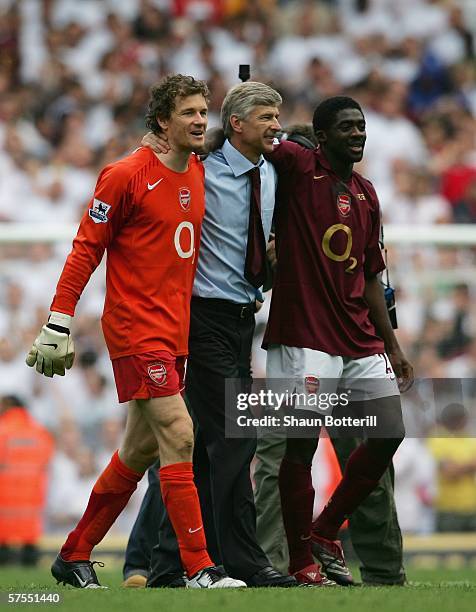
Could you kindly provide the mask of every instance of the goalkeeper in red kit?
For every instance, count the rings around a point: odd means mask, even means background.
[[[282,510],[290,557],[290,572],[300,582],[319,572],[312,555],[319,559],[327,576],[342,585],[354,584],[336,536],[342,523],[376,487],[404,436],[399,392],[412,384],[413,370],[400,348],[391,326],[379,276],[385,267],[380,248],[380,212],[378,199],[371,183],[352,169],[353,165],[362,159],[366,137],[365,119],[359,104],[351,98],[338,96],[323,101],[314,111],[313,126],[319,145],[314,151],[283,141],[269,157],[278,172],[279,180],[275,213],[277,263],[268,323],[263,345],[267,350],[267,378],[294,381],[305,393],[351,391],[355,412],[360,415],[377,415],[379,429],[364,431],[365,439],[350,455],[341,481],[316,521],[312,523],[314,493],[311,477],[311,463],[318,444],[318,428],[308,432],[309,437],[287,437],[286,452],[280,467],[279,480]],[[295,411],[296,416],[308,416],[309,408],[304,412]]]
[[[193,426],[181,394],[188,343],[190,302],[205,204],[203,166],[193,151],[203,146],[206,127],[208,90],[206,84],[189,76],[176,75],[167,77],[152,89],[146,123],[153,132],[166,134],[171,147],[167,154],[156,154],[149,149],[141,147],[128,156],[108,166],[100,173],[93,197],[84,215],[58,284],[48,321],[43,327],[27,357],[27,364],[46,376],[61,375],[73,365],[74,351],[71,330],[76,305],[87,282],[107,249],[106,293],[102,325],[113,368],[120,403],[129,402],[123,443],[94,485],[86,510],[76,527],[68,536],[51,569],[56,581],[82,588],[100,588],[90,557],[93,547],[101,541],[125,506],[145,471],[160,457],[160,480],[164,502],[178,541],[182,563],[191,588],[218,588],[247,586],[243,582],[229,578],[221,568],[215,567],[207,551],[200,507],[192,472]]]

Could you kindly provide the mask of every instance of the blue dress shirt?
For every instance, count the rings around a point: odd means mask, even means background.
[[[258,291],[244,278],[244,271],[248,231],[251,183],[246,173],[255,166],[226,140],[222,148],[209,155],[204,162],[205,172],[206,211],[203,221],[199,257],[193,291],[193,295],[208,298],[217,298],[224,299],[237,303],[247,303],[255,300]],[[261,182],[261,211],[264,234],[267,239],[270,233],[274,208],[277,177],[274,167],[261,156],[258,162]]]

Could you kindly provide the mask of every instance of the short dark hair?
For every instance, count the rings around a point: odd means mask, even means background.
[[[159,133],[163,131],[157,120],[157,116],[162,120],[169,120],[175,108],[177,98],[182,98],[193,95],[202,94],[208,103],[209,95],[209,90],[207,85],[204,81],[198,80],[191,76],[187,76],[180,74],[175,74],[164,78],[157,84],[151,87],[148,109],[145,119],[146,126],[154,133]]]
[[[324,100],[317,106],[314,112],[312,124],[315,133],[320,130],[326,130],[330,128],[334,122],[338,112],[345,109],[352,108],[359,110],[363,114],[362,108],[358,102],[351,97],[343,96],[335,96]]]

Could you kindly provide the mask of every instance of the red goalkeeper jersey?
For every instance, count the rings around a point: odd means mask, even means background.
[[[51,310],[74,315],[75,307],[86,284],[107,249],[106,276],[106,293],[102,322],[103,331],[111,359],[154,350],[166,350],[177,356],[187,354],[191,293],[197,262],[202,219],[205,207],[203,166],[195,155],[191,156],[188,170],[183,173],[174,172],[163,165],[149,148],[140,148],[132,154],[108,166],[100,173],[93,197],[81,221],[78,232],[58,283]]]

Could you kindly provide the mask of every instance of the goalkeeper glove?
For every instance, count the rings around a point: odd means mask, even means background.
[[[69,326],[71,325],[72,317],[63,313],[51,312],[47,324],[43,326],[31,349],[26,358],[26,362],[28,366],[32,367],[36,365],[36,371],[48,377],[52,377],[56,374],[61,376],[65,376],[65,369],[71,369],[74,359],[74,344],[70,334]]]

